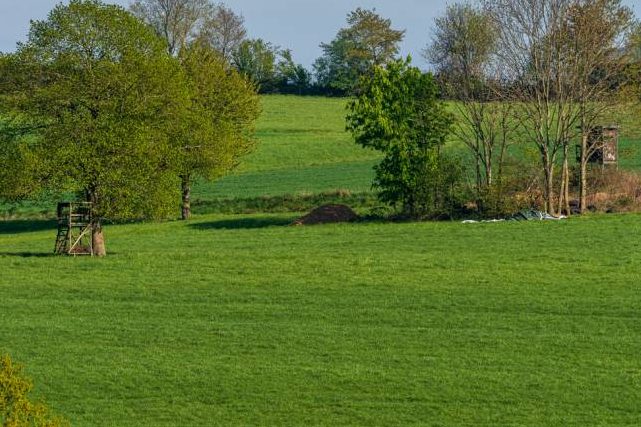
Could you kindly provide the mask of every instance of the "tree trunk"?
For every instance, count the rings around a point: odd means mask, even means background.
[[[570,202],[570,172],[569,170],[567,154],[566,155],[565,166],[566,174],[565,183],[564,206],[565,213],[566,217],[571,215]]]
[[[587,180],[587,162],[581,161],[580,164],[580,178],[579,205],[580,213],[583,214],[587,211],[587,185],[588,187]]]
[[[546,168],[545,175],[545,210],[551,215],[555,215],[554,198],[554,180],[553,178],[554,174],[553,170],[554,166],[549,164]]]
[[[477,195],[476,193],[477,212],[482,215],[484,211],[484,200],[485,196],[483,193],[483,187],[481,171],[481,160],[478,153],[476,155],[476,189]]]
[[[95,256],[102,257],[106,256],[106,249],[104,235],[101,223],[99,221],[92,224],[92,239],[93,255]]]
[[[94,256],[103,257],[107,255],[106,251],[105,240],[100,217],[96,215],[95,209],[99,204],[96,188],[93,186],[85,190],[86,201],[91,203],[92,209],[93,210],[91,223],[92,255]]]
[[[587,140],[588,136],[584,133],[581,139],[580,171],[579,207],[581,215],[587,211],[587,176],[588,172],[587,168],[588,158]]]
[[[182,200],[182,217],[181,215],[182,220],[189,220],[191,216],[191,212],[190,197],[191,193],[190,176],[188,175],[182,175],[181,178]]]
[[[563,152],[563,162],[561,180],[561,187],[559,195],[558,204],[558,213],[568,216],[570,215],[569,200],[569,183],[570,179],[569,174],[568,151],[569,145],[564,143]]]

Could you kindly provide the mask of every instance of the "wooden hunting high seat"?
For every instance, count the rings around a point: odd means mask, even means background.
[[[64,255],[93,255],[92,232],[92,204],[88,202],[59,202],[57,208],[58,231],[54,251],[54,253]]]

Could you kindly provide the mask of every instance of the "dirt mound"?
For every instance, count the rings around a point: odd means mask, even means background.
[[[292,225],[310,225],[332,223],[350,222],[358,219],[358,215],[348,206],[335,204],[329,204],[331,205],[326,205],[316,208],[306,215],[293,222]]]

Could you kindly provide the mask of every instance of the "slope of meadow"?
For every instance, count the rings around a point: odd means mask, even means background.
[[[291,216],[203,216],[190,223],[139,224],[108,227],[110,256],[105,259],[49,257],[55,233],[47,222],[0,222],[0,349],[25,364],[36,383],[36,391],[77,426],[270,425],[392,425],[416,423],[438,425],[639,425],[641,421],[641,294],[639,290],[641,216],[635,214],[577,218],[562,222],[477,224],[439,223],[378,224],[368,223],[303,228],[286,226]]]
[[[104,259],[51,257],[55,234],[52,221],[20,219],[0,222],[0,348],[25,365],[36,383],[35,392],[76,425],[120,426],[299,425],[637,425],[641,424],[641,295],[639,289],[641,265],[640,214],[587,216],[559,222],[475,224],[443,223],[362,223],[308,227],[287,227],[296,214],[264,215],[197,215],[194,221],[107,226],[109,256]],[[344,130],[344,100],[274,96],[264,98],[265,113],[258,126],[261,145],[234,174],[214,184],[202,184],[195,190],[196,208],[210,201],[343,190],[368,193],[376,154],[356,146]],[[641,168],[633,121],[623,134],[624,167]],[[36,201],[25,209],[35,212],[48,209]]]
[[[217,198],[248,198],[289,194],[305,194],[339,190],[358,192],[369,191],[373,174],[372,168],[379,156],[376,152],[358,147],[345,129],[346,100],[338,98],[300,97],[296,96],[264,96],[262,100],[263,112],[257,126],[257,136],[260,142],[256,151],[245,159],[237,171],[217,182],[200,184],[195,190],[194,198],[202,200],[209,200]]]

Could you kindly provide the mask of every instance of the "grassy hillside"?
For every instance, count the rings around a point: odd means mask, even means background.
[[[0,349],[23,363],[50,405],[78,426],[270,425],[393,425],[419,423],[443,425],[641,425],[641,328],[641,294],[639,290],[641,215],[583,217],[562,222],[477,224],[439,223],[383,224],[371,223],[303,228],[285,227],[291,216],[205,216],[189,224],[177,222],[108,227],[107,236],[112,255],[105,259],[49,257],[55,234],[48,222],[0,222]]]
[[[230,176],[214,183],[203,183],[194,190],[196,199],[229,198],[246,198],[287,194],[310,193],[345,189],[357,192],[367,191],[371,188],[372,168],[379,157],[377,153],[357,146],[345,129],[346,103],[345,99],[289,96],[264,96],[262,100],[263,112],[256,129],[260,144],[256,152],[246,158],[240,168]]]
[[[380,158],[379,154],[356,145],[345,129],[346,100],[333,98],[288,96],[272,96],[262,96],[263,113],[257,125],[257,135],[260,142],[256,151],[242,161],[240,167],[229,176],[215,182],[200,182],[194,187],[193,202],[195,213],[205,213],[213,211],[243,211],[244,207],[260,211],[261,206],[269,205],[271,210],[280,203],[283,195],[291,195],[295,199],[303,195],[312,195],[340,190],[361,194],[369,201],[373,198],[371,193],[372,167]],[[641,123],[635,113],[631,112],[612,118],[611,122],[621,124],[621,167],[629,169],[641,170]],[[56,200],[28,202],[18,208],[0,205],[0,216],[34,216],[51,215]],[[533,146],[524,141],[520,145],[512,148],[518,157],[524,152],[529,152],[529,157],[537,162],[537,155]],[[469,153],[460,142],[452,141],[447,148],[469,158]],[[307,209],[309,203],[283,204],[284,211],[300,205]],[[246,202],[238,200],[276,198],[264,204],[262,200]]]

